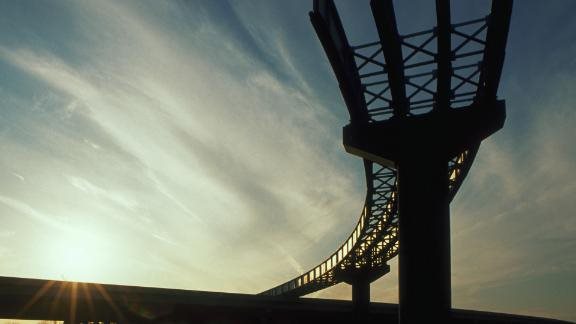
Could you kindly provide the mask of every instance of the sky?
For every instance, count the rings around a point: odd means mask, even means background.
[[[22,1],[0,0],[0,193],[0,276],[9,276],[246,293],[258,293],[303,273],[332,253],[351,233],[363,206],[365,185],[361,160],[344,152],[340,129],[348,123],[348,115],[330,66],[308,19],[311,1],[180,1],[176,0]],[[531,315],[576,321],[576,144],[576,118],[574,90],[576,82],[576,2],[524,0],[515,3],[499,97],[506,100],[507,118],[504,129],[484,141],[468,176],[451,205],[453,307]],[[377,40],[368,2],[336,1],[351,44]],[[435,19],[432,1],[397,2],[397,18],[401,34],[432,27]],[[391,261],[391,273],[372,284],[372,301],[397,302],[397,260]],[[451,11],[454,22],[486,15],[490,3],[485,1],[455,3]],[[350,299],[350,287],[343,284],[315,293],[310,297]]]

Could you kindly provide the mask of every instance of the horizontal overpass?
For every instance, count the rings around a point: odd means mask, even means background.
[[[243,294],[184,290],[46,280],[5,277],[0,277],[0,318],[63,320],[67,323],[244,323],[285,323],[354,323],[353,304],[349,301],[303,298],[291,298]],[[564,321],[523,316],[453,309],[451,314],[451,323],[499,324],[504,323],[531,324],[554,324],[569,323]],[[367,323],[397,323],[397,304],[371,303]]]

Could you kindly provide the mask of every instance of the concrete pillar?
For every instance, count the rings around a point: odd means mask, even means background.
[[[399,161],[398,169],[399,213],[399,324],[446,323],[448,319],[451,306],[450,231],[450,217],[448,195],[448,159],[438,151],[408,156]]]
[[[370,308],[370,281],[364,278],[357,278],[352,284],[352,301],[354,310],[355,317],[359,323],[360,323],[366,320],[368,316]]]

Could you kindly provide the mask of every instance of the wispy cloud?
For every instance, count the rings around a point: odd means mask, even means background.
[[[234,277],[227,269],[242,269],[243,277],[259,271],[260,266],[278,274],[278,259],[285,259],[300,271],[314,262],[308,252],[315,249],[317,242],[330,239],[336,247],[339,232],[349,232],[342,224],[352,224],[360,208],[362,193],[355,190],[359,181],[335,155],[341,155],[338,128],[332,127],[333,117],[322,106],[303,79],[293,84],[268,71],[266,64],[251,56],[235,41],[210,34],[211,26],[202,20],[202,28],[175,21],[166,24],[148,16],[152,11],[106,1],[78,6],[77,13],[86,23],[86,43],[77,44],[79,57],[74,60],[30,44],[17,48],[1,48],[0,57],[42,84],[63,102],[67,122],[58,128],[25,129],[32,135],[50,139],[49,151],[41,158],[56,161],[62,170],[45,165],[41,169],[27,170],[41,184],[46,174],[65,180],[70,186],[51,186],[50,191],[59,192],[60,213],[69,214],[73,208],[76,222],[94,221],[104,226],[126,226],[126,231],[138,233],[137,237],[124,239],[134,246],[146,236],[172,244],[156,257],[173,260],[183,272],[186,265],[209,271],[217,266],[221,278]],[[278,59],[286,62],[286,75],[297,73],[288,53],[280,42],[269,48],[281,54]],[[287,278],[277,276],[240,288],[258,291]],[[210,289],[232,290],[239,285],[228,279]],[[228,45],[220,48],[218,56],[208,52],[216,43]],[[172,4],[158,4],[156,9],[173,12]],[[285,253],[269,254],[271,248],[280,246]],[[41,204],[29,197],[29,205],[47,206],[46,201]],[[52,105],[54,101],[37,102],[43,107]],[[76,121],[88,126],[78,130]],[[36,153],[24,151],[17,158]],[[224,64],[232,56],[236,64]],[[68,144],[61,147],[59,141],[66,139]],[[174,42],[178,37],[185,37],[184,41]]]
[[[520,280],[542,280],[543,276],[560,278],[567,274],[573,277],[576,260],[572,252],[576,246],[576,220],[571,213],[576,206],[570,197],[576,195],[576,181],[572,167],[576,162],[576,156],[569,139],[576,137],[576,133],[572,125],[576,122],[576,116],[571,111],[575,102],[563,92],[574,82],[573,75],[550,75],[548,84],[528,99],[528,104],[521,107],[508,101],[509,110],[523,109],[523,114],[531,117],[528,124],[521,125],[513,118],[502,132],[484,143],[471,172],[453,206],[454,286],[457,305],[461,307],[477,307],[492,309],[497,306],[486,299],[485,292],[506,287],[513,289],[511,285]],[[556,285],[558,289],[570,283],[549,279],[549,287]],[[546,299],[550,307],[559,301],[551,297]],[[518,309],[527,314],[544,313]],[[540,291],[534,290],[532,294],[540,294]]]
[[[112,201],[114,203],[120,206],[133,210],[137,208],[138,204],[133,200],[122,196],[122,194],[111,192],[97,186],[85,179],[78,177],[68,175],[64,175],[65,177],[72,186],[90,195]]]
[[[310,6],[291,1],[266,6],[252,2],[185,2],[173,1],[125,2],[105,1],[86,2],[64,1],[58,3],[59,21],[50,23],[32,16],[34,11],[20,13],[23,27],[14,32],[17,39],[0,43],[0,67],[11,77],[9,84],[0,83],[0,143],[5,153],[1,157],[0,220],[8,232],[35,238],[46,229],[90,232],[116,248],[109,250],[111,276],[97,280],[158,286],[250,292],[262,291],[312,267],[341,243],[356,223],[365,193],[360,161],[345,154],[341,147],[341,127],[348,119],[332,73],[305,15]],[[484,143],[470,174],[452,205],[454,304],[459,307],[489,307],[490,296],[513,280],[574,273],[576,225],[573,216],[575,150],[570,139],[575,138],[572,87],[575,79],[569,73],[544,79],[533,68],[555,60],[540,60],[530,66],[531,75],[518,74],[526,69],[515,68],[503,78],[504,97],[508,99],[509,117],[505,129]],[[0,272],[32,274],[37,251],[11,239],[3,243],[11,258],[11,269],[0,261]],[[396,261],[392,261],[392,273],[372,286],[375,300],[395,301],[397,293]],[[350,298],[350,287],[341,285],[314,296]],[[350,26],[350,34],[373,38],[360,27]],[[343,18],[355,18],[357,11],[343,14]]]
[[[68,230],[69,229],[66,224],[53,215],[46,214],[39,211],[35,209],[29,205],[23,202],[13,198],[4,196],[0,196],[0,203],[10,208],[18,214],[26,216],[31,218],[39,222],[44,225],[48,225],[52,229]]]

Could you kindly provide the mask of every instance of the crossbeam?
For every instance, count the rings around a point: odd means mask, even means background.
[[[407,115],[409,110],[408,101],[406,97],[404,70],[404,62],[402,57],[401,44],[401,40],[398,32],[392,0],[372,0],[370,3],[375,23],[377,28],[388,69],[388,78],[393,100],[393,116],[400,117]]]

